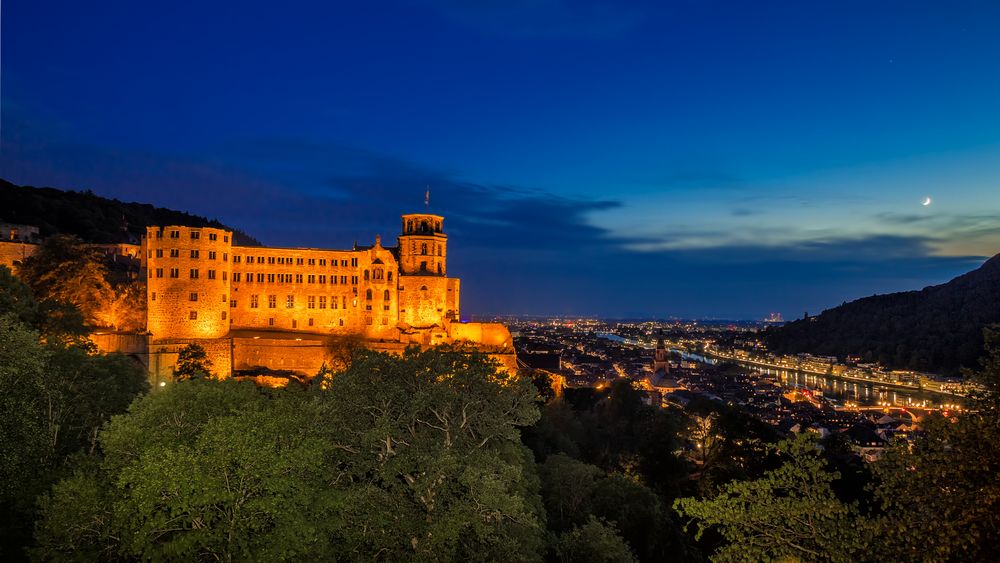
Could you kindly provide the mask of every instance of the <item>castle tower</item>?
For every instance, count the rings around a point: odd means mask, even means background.
[[[428,214],[408,214],[402,216],[402,234],[398,237],[400,269],[401,275],[430,276],[446,276],[446,263],[447,237],[442,230],[443,216]]]
[[[230,289],[232,233],[221,229],[202,227],[167,226],[147,228],[145,244],[148,282],[147,287],[147,328],[153,341],[165,339],[213,339],[228,336],[230,323]]]

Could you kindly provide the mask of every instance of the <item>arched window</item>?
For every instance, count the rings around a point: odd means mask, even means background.
[[[428,248],[426,243],[422,243],[421,246],[421,254],[423,255],[427,255],[428,253]]]
[[[408,220],[406,224],[406,228],[407,232],[412,232],[413,230],[413,224],[412,220]]]
[[[390,294],[389,290],[384,290],[383,300],[388,301],[390,300]]]
[[[366,290],[366,300],[372,300],[373,296],[372,290],[371,289],[367,289],[369,290]]]
[[[422,221],[420,227],[421,232],[428,232],[430,229],[427,221]]]
[[[369,272],[370,271],[366,270],[364,272],[364,280],[367,281],[369,280]]]
[[[439,262],[437,265],[437,272],[438,274],[442,274],[443,273],[442,268],[442,266]]]

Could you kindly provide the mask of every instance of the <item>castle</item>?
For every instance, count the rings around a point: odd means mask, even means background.
[[[373,245],[344,250],[235,246],[232,231],[209,227],[149,226],[139,247],[111,250],[140,258],[139,272],[146,282],[147,314],[145,334],[95,333],[92,338],[102,350],[131,354],[148,366],[154,385],[170,382],[180,350],[193,342],[205,348],[215,373],[222,376],[279,372],[311,377],[325,364],[330,365],[338,341],[389,352],[399,352],[411,345],[427,347],[450,343],[489,353],[508,369],[517,369],[510,332],[501,324],[460,322],[460,279],[447,277],[447,241],[442,216],[426,213],[402,215],[401,232],[395,247],[384,247],[377,235]]]

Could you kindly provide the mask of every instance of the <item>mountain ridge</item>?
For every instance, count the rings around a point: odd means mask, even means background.
[[[137,202],[126,202],[97,195],[90,191],[79,191],[45,187],[22,186],[0,179],[0,221],[16,224],[24,224],[38,227],[43,237],[55,234],[73,234],[88,242],[97,243],[110,243],[133,242],[140,240],[147,226],[158,225],[174,225],[223,228],[234,232],[234,243],[244,246],[261,246],[260,242],[243,231],[226,225],[217,220],[184,212]]]
[[[974,270],[958,276],[945,283],[909,291],[865,297],[824,311],[819,315],[767,329],[763,336],[770,351],[784,354],[805,352],[839,357],[842,361],[848,356],[858,356],[863,361],[877,361],[890,368],[957,374],[964,368],[976,368],[983,353],[983,328],[1000,322],[1000,254],[996,254]]]

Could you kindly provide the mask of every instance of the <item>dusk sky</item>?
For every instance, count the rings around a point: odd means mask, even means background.
[[[488,313],[759,318],[773,311],[795,318],[860,297],[942,283],[1000,252],[1000,1],[717,1],[641,2],[545,0],[302,2],[250,2],[222,7],[210,2],[57,2],[9,0],[2,3],[2,115],[0,177],[18,184],[92,190],[100,195],[155,204],[217,218],[271,245],[341,248],[395,238],[401,213],[420,211],[429,185],[432,211],[444,215],[449,239],[449,274],[462,278],[463,315]]]

